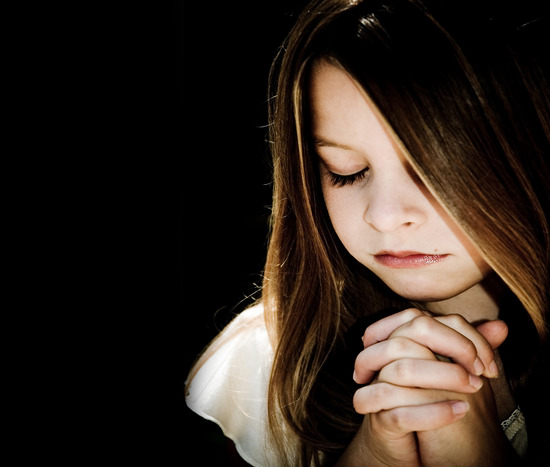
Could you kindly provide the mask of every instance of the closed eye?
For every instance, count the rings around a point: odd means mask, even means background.
[[[342,187],[347,185],[351,185],[364,179],[369,171],[369,166],[360,171],[353,174],[347,175],[341,175],[328,171],[327,172],[331,185],[337,187]]]

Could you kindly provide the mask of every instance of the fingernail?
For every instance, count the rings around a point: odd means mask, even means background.
[[[353,378],[354,382],[358,383],[357,382],[356,376],[356,371],[354,371],[353,374]]]
[[[483,386],[483,382],[481,378],[478,376],[469,374],[469,380],[470,384],[474,389],[478,390]]]
[[[475,374],[479,376],[480,375],[485,371],[485,367],[480,358],[478,357],[477,357],[474,363]]]
[[[499,372],[498,367],[495,361],[493,360],[489,365],[488,369],[488,373],[489,377],[493,378],[497,378],[499,374]]]
[[[470,407],[468,403],[464,401],[453,402],[452,407],[453,413],[456,415],[461,415],[465,413],[469,410],[469,406]]]

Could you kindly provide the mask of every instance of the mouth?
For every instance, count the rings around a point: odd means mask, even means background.
[[[388,251],[381,251],[374,255],[375,260],[380,264],[384,266],[396,269],[417,268],[424,267],[438,263],[446,259],[449,255],[445,254],[429,254],[411,251],[402,251],[398,252]]]

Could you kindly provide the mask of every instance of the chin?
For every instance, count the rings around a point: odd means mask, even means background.
[[[392,286],[392,284],[387,284],[395,293],[407,300],[421,302],[436,302],[450,299],[460,294],[465,291],[454,287],[450,288],[445,288],[438,285],[434,287],[433,285],[427,286],[423,285],[401,286]]]

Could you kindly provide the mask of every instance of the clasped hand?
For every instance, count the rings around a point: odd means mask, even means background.
[[[486,378],[497,378],[499,373],[494,350],[505,340],[508,330],[504,322],[497,320],[473,326],[460,315],[436,316],[414,309],[408,309],[383,319],[368,327],[363,336],[364,350],[358,355],[355,365],[354,380],[363,386],[356,391],[353,402],[356,411],[366,416],[354,443],[362,443],[360,451],[364,454],[365,465],[450,466],[504,465],[511,448],[500,427],[493,392]]]

